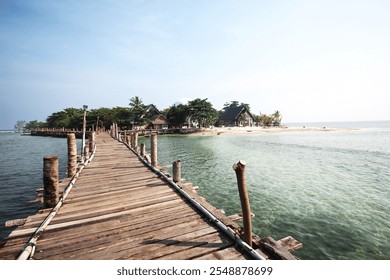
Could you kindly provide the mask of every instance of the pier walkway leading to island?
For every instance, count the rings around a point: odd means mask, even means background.
[[[254,259],[268,259],[269,255],[263,251],[246,247],[238,233],[238,227],[231,218],[223,215],[193,191],[192,184],[182,183],[179,190],[160,172],[141,160],[138,155],[126,145],[104,132],[97,137],[95,157],[82,171],[62,206],[33,247],[33,259],[53,259],[57,260],[68,259],[96,260],[125,259],[149,260],[156,259]],[[44,209],[27,218],[25,223],[11,232],[0,250],[0,259],[16,259],[37,229],[48,216],[52,209]],[[285,259],[296,259],[289,252],[289,239],[276,242],[271,238],[271,243],[265,247]],[[63,189],[71,180],[66,178],[62,184]]]
[[[125,145],[112,138],[105,132],[97,137],[96,154],[93,160],[82,172],[72,190],[57,214],[50,223],[36,244],[34,259],[173,259],[247,259],[249,255],[238,248],[233,240],[227,236],[191,205],[158,174],[152,171]],[[6,239],[7,243],[0,251],[0,259],[15,259],[27,241],[48,214],[50,210],[42,210],[37,214],[29,217],[24,225],[17,228]]]

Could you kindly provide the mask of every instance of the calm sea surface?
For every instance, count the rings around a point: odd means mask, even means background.
[[[320,125],[330,127],[361,127],[361,130],[326,132],[290,132],[286,133],[236,136],[228,135],[195,137],[191,136],[160,136],[158,140],[160,165],[167,165],[177,159],[182,160],[182,177],[200,187],[199,193],[215,206],[224,209],[227,215],[241,212],[235,176],[232,165],[242,159],[247,162],[247,182],[252,212],[256,215],[253,220],[254,232],[261,237],[272,236],[275,240],[290,235],[304,243],[304,247],[294,254],[303,259],[390,259],[390,122],[376,122],[374,123],[353,123]],[[35,189],[41,186],[42,174],[42,158],[46,155],[59,155],[60,161],[61,177],[65,177],[66,139],[32,137],[15,134],[0,133],[0,237],[6,236],[9,232],[3,226],[5,220],[21,218],[33,213],[38,209],[38,205],[25,203],[34,198]]]

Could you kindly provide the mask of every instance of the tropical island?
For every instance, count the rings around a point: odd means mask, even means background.
[[[221,110],[216,110],[208,100],[199,98],[189,101],[185,104],[176,103],[168,108],[160,110],[153,104],[146,105],[138,95],[130,99],[129,107],[122,107],[90,109],[86,115],[86,130],[109,129],[114,122],[123,130],[144,129],[167,129],[171,128],[182,129],[193,129],[194,132],[204,132],[211,129],[213,132],[218,133],[217,128],[262,128],[281,127],[281,123],[282,117],[280,111],[275,111],[272,115],[262,114],[256,115],[250,111],[250,105],[237,101],[226,102]],[[67,129],[80,130],[83,126],[83,114],[86,109],[80,108],[66,108],[61,111],[53,113],[47,117],[46,122],[41,122],[36,120],[30,121],[18,121],[15,126],[15,130],[19,132],[27,132],[37,129]]]

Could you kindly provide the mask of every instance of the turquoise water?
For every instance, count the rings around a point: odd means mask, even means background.
[[[275,134],[255,135],[196,137],[177,137],[167,136],[159,138],[159,161],[162,166],[179,158],[182,162],[182,177],[200,187],[199,193],[215,206],[224,209],[227,215],[241,213],[235,175],[232,165],[242,159],[247,163],[247,180],[252,212],[256,215],[253,220],[254,232],[261,237],[272,236],[275,240],[290,235],[304,243],[304,248],[296,252],[297,256],[303,259],[390,259],[390,170],[390,127],[364,129],[357,131],[321,132],[296,132]]]
[[[247,182],[252,212],[256,215],[253,220],[254,232],[261,237],[272,236],[275,240],[290,235],[304,243],[304,247],[294,254],[303,259],[390,259],[390,169],[390,121],[372,124],[362,124],[363,129],[355,131],[319,132],[293,132],[274,134],[248,135],[234,136],[230,135],[210,136],[159,136],[159,165],[167,165],[178,159],[182,160],[182,177],[200,187],[199,193],[215,206],[224,209],[227,215],[241,213],[235,175],[232,165],[242,159],[247,162]],[[5,220],[25,217],[39,209],[37,204],[28,204],[25,202],[34,198],[34,190],[42,184],[42,158],[46,155],[60,155],[60,177],[65,177],[66,139],[21,136],[16,134],[0,133],[0,238],[6,236],[8,232],[3,226]],[[139,140],[148,144],[149,139]]]

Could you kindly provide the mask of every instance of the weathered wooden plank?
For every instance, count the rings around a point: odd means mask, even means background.
[[[95,256],[99,259],[129,259],[128,255],[135,254],[142,254],[145,246],[145,242],[158,237],[161,239],[171,239],[185,234],[203,229],[209,226],[196,217],[186,223],[181,223],[173,224],[167,228],[167,227],[154,228],[145,232],[128,232],[115,242],[110,242],[108,246],[95,248],[93,250]],[[78,256],[82,259],[89,259],[92,251],[88,251]]]
[[[125,205],[138,204],[141,199],[146,201],[149,199],[153,199],[156,195],[161,197],[166,196],[172,195],[173,193],[171,189],[163,188],[157,189],[153,191],[143,189],[142,188],[140,191],[132,192],[130,196],[128,191],[123,191],[110,193],[105,195],[93,196],[87,199],[74,201],[72,200],[68,201],[65,205],[71,203],[72,207],[67,209],[63,208],[62,214],[68,213],[72,212],[83,211],[90,209],[96,209],[96,207],[108,207],[111,205],[119,204]]]
[[[91,231],[100,234],[105,234],[110,235],[115,230],[122,228],[128,228],[125,230],[134,229],[138,224],[141,227],[147,224],[145,221],[146,220],[150,223],[155,223],[171,214],[175,211],[181,211],[183,216],[193,214],[193,210],[183,207],[177,207],[173,208],[164,209],[156,213],[153,211],[140,215],[132,213],[124,214],[118,217],[112,216],[105,219],[85,223],[82,227],[73,227],[61,228],[61,240],[71,239],[72,241],[85,235],[89,235]],[[58,229],[51,228],[47,231],[42,239],[40,244],[51,242],[56,243],[58,240]]]
[[[243,259],[248,257],[235,248],[232,241],[219,231],[168,184],[139,161],[137,157],[122,144],[105,134],[101,134],[97,139],[98,149],[93,161],[84,169],[62,207],[38,241],[34,258],[39,259],[189,259],[193,258],[206,259]],[[39,214],[28,217],[26,223],[13,231],[7,239],[6,249],[0,249],[0,257],[14,258],[27,240],[50,210],[42,210]],[[200,197],[193,193],[194,198],[203,204],[220,219],[228,221],[229,225],[233,225],[231,220],[225,217]],[[188,191],[192,193],[192,185],[187,183]]]
[[[196,258],[193,259],[195,260],[242,260],[251,259],[246,254],[238,250],[238,248],[237,248],[233,246],[227,248],[209,253]]]
[[[208,236],[202,240],[198,240],[198,242],[194,243],[192,247],[182,251],[164,256],[156,259],[172,260],[183,259],[193,259],[210,253],[216,251],[232,246],[232,241],[225,237],[218,232]]]
[[[151,199],[146,202],[143,201],[133,205],[127,206],[129,205],[111,207],[101,210],[98,208],[99,210],[81,213],[77,213],[69,215],[63,217],[59,214],[57,219],[53,220],[52,226],[47,227],[49,228],[54,227],[55,223],[61,222],[63,223],[67,221],[71,221],[77,219],[85,219],[102,216],[109,212],[112,213],[121,213],[124,211],[132,209],[151,205],[155,205],[159,203],[159,202],[163,202],[168,201],[173,199],[177,199],[178,196],[172,195],[161,198],[159,197]],[[8,236],[12,237],[19,236],[23,236],[27,234],[31,234],[37,229],[34,228],[30,229],[15,230]]]
[[[296,260],[296,257],[294,256],[285,248],[271,237],[267,237],[261,241],[263,241],[263,243],[262,244],[266,250],[267,250],[272,254],[284,260]]]
[[[117,249],[113,251],[119,251],[129,246],[134,246],[134,243],[138,244],[144,235],[153,234],[169,227],[173,228],[176,226],[183,226],[186,219],[190,219],[192,225],[196,224],[198,218],[194,212],[192,215],[178,219],[172,220],[171,218],[161,219],[150,224],[147,228],[142,224],[136,224],[133,228],[129,227],[114,229],[108,235],[106,232],[102,234],[98,233],[94,236],[90,236],[85,239],[72,240],[68,242],[60,244],[53,244],[49,253],[45,256],[45,246],[40,247],[36,255],[37,260],[43,256],[48,259],[65,259],[69,258],[84,259],[92,259],[90,258],[102,259],[101,250]],[[107,253],[103,253],[103,259],[107,259]]]
[[[26,223],[27,219],[16,219],[12,220],[9,220],[5,222],[5,227],[11,227],[24,225]]]
[[[292,252],[296,250],[301,249],[303,246],[303,244],[297,240],[290,236],[288,236],[286,237],[281,239],[276,242],[280,244],[280,245],[290,252]]]
[[[193,247],[201,242],[204,243],[204,236],[208,236],[213,233],[217,233],[216,229],[205,225],[206,227],[195,230],[183,235],[164,238],[161,236],[160,238],[147,240],[142,243],[142,250],[135,253],[134,252],[130,253],[124,257],[125,259],[148,260],[158,258],[162,258],[167,255],[180,252],[189,248]]]

